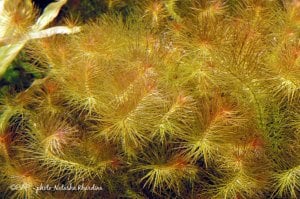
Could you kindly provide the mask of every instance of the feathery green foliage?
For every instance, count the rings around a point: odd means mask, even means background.
[[[11,87],[2,93],[0,103],[0,185],[3,197],[12,198],[196,198],[240,199],[273,198],[299,198],[300,134],[300,22],[300,5],[299,1],[227,0],[148,0],[144,1],[128,0],[110,0],[101,2],[106,12],[97,18],[83,24],[78,34],[60,35],[29,41],[25,53],[42,74],[42,79],[36,79],[26,91],[16,91]],[[40,184],[52,186],[62,184],[102,186],[103,190],[55,191],[36,191]],[[42,29],[50,20],[44,21],[44,14],[36,26]],[[56,13],[64,1],[58,1],[45,11],[56,5]],[[14,184],[27,187],[23,189],[10,189]],[[49,34],[45,30],[40,32],[42,37]],[[68,22],[74,28],[76,23]]]

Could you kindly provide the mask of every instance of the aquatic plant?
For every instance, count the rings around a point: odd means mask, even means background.
[[[59,35],[28,41],[25,52],[35,67],[44,75],[39,79],[35,79],[29,88],[22,91],[16,90],[12,87],[1,94],[0,107],[0,179],[1,194],[6,198],[214,198],[219,199],[300,198],[300,60],[300,3],[296,1],[230,0],[150,0],[144,1],[118,0],[100,2],[106,5],[107,12],[102,14],[96,19],[84,23],[77,34]],[[98,185],[102,190],[39,190],[39,185],[72,185],[77,187],[82,185],[89,186]],[[120,11],[119,7],[126,8],[126,12]]]
[[[68,0],[62,0],[49,4],[45,9],[41,16],[37,20],[35,24],[33,24],[37,12],[34,8],[34,6],[30,0],[21,1],[19,0],[0,0],[0,27],[1,25],[0,34],[0,61],[0,78],[3,76],[9,65],[12,62],[19,52],[29,40],[42,38],[51,36],[55,34],[69,34],[78,32],[81,29],[78,27],[74,27],[60,26],[44,29],[58,14],[60,9]]]

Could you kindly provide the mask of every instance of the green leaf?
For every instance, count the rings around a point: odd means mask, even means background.
[[[57,27],[53,27],[43,30],[37,32],[33,32],[29,34],[29,38],[32,39],[37,39],[42,38],[49,37],[56,34],[69,34],[76,33],[80,31],[80,27],[76,27],[70,28],[66,26],[55,26]]]
[[[0,47],[0,80],[5,73],[11,62],[12,62],[19,52],[23,47],[25,45],[26,41],[22,41],[22,42],[15,44],[11,44],[4,46]]]
[[[61,8],[67,1],[68,0],[58,0],[60,1],[49,4],[44,10],[43,13],[38,19],[36,23],[32,28],[34,31],[43,29],[45,27],[57,16]]]

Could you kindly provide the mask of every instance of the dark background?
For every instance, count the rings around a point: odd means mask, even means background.
[[[33,0],[34,4],[38,7],[42,9],[46,7],[49,3],[54,2],[54,0]]]

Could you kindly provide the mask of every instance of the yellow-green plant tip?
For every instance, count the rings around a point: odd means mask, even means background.
[[[275,175],[274,177],[275,181],[274,187],[275,189],[274,195],[277,195],[281,197],[285,197],[298,198],[299,194],[300,184],[300,166],[296,166],[296,167],[286,170],[276,174]]]
[[[187,162],[187,160],[183,157],[178,156],[174,156],[169,158],[164,161],[158,160],[159,156],[156,156],[156,163],[148,160],[150,163],[136,167],[133,171],[144,172],[144,176],[140,180],[144,187],[149,187],[155,192],[161,192],[165,189],[170,189],[179,193],[182,188],[182,181],[192,182],[196,179],[198,171],[197,167]]]

